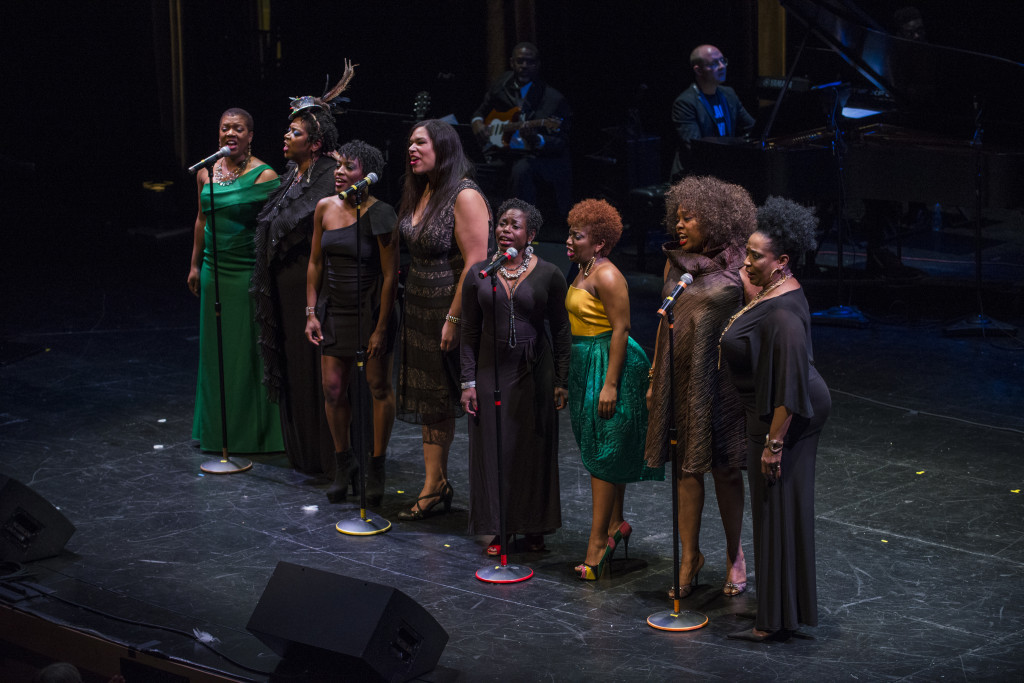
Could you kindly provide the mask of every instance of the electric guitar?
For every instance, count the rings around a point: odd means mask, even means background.
[[[493,110],[484,119],[487,130],[488,142],[483,151],[504,150],[509,150],[509,141],[517,131],[522,132],[540,128],[550,132],[556,132],[561,128],[562,118],[552,117],[525,121],[519,120],[521,113],[521,107],[514,107],[504,112]]]

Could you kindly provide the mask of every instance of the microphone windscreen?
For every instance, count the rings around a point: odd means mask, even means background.
[[[679,280],[684,283],[688,286],[688,285],[692,284],[694,277],[689,273],[685,273]]]
[[[509,247],[506,251],[507,254],[510,259],[514,258],[518,255],[518,251],[517,249],[513,247]]]
[[[367,173],[366,178],[369,184],[372,184],[378,182],[379,178],[377,174],[372,172],[368,174]]]

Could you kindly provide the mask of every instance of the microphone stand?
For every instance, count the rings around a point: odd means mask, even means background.
[[[362,321],[363,291],[361,253],[361,205],[364,198],[364,191],[356,188],[355,195],[356,220],[355,224],[357,289],[356,305],[357,339],[356,364],[357,372],[355,394],[356,398],[355,415],[357,427],[353,432],[360,465],[360,516],[355,519],[338,521],[335,527],[338,532],[348,535],[366,536],[383,533],[391,528],[391,522],[382,518],[375,519],[367,516],[366,505],[366,478],[368,469],[364,419],[363,414],[366,390],[365,366],[366,352],[362,344]]]
[[[208,173],[210,208],[207,218],[211,230],[212,242],[214,286],[214,305],[217,349],[222,441],[222,450],[220,459],[209,460],[199,465],[202,472],[215,474],[233,474],[251,469],[252,461],[242,458],[230,459],[228,452],[228,437],[223,345],[222,315],[219,288],[219,269],[214,192],[213,168],[216,163],[216,158],[204,166]]]
[[[704,613],[680,609],[680,598],[681,588],[679,582],[680,557],[678,512],[679,508],[677,479],[680,475],[680,469],[677,445],[677,431],[675,411],[674,352],[674,304],[665,309],[665,320],[668,324],[668,339],[669,385],[668,406],[670,419],[667,434],[669,446],[672,477],[673,563],[673,609],[653,613],[647,620],[648,625],[659,630],[676,632],[696,630],[706,625],[710,621]]]
[[[501,395],[498,362],[498,322],[496,294],[498,286],[497,270],[490,275],[492,290],[492,320],[493,332],[492,336],[494,368],[494,389],[493,393],[495,414],[496,468],[498,483],[500,565],[488,565],[478,570],[475,574],[476,578],[484,582],[504,584],[521,582],[532,578],[534,572],[531,568],[508,564],[507,553],[505,482],[503,474],[503,445],[501,427]]]
[[[993,319],[985,314],[982,299],[982,252],[983,246],[982,213],[984,205],[984,159],[982,153],[982,144],[984,129],[982,122],[983,108],[976,95],[974,101],[975,111],[975,129],[970,145],[973,151],[975,170],[974,174],[975,246],[975,288],[977,300],[978,313],[951,325],[943,329],[943,334],[949,336],[962,336],[979,335],[984,336],[989,332],[998,332],[1008,336],[1015,336],[1017,331],[1015,326]]]
[[[846,143],[839,125],[838,118],[848,93],[844,96],[840,91],[841,85],[833,89],[834,98],[828,118],[830,127],[833,134],[832,151],[836,166],[838,198],[836,213],[837,275],[838,298],[842,303],[844,291],[844,243],[847,233],[844,229],[846,222],[846,184],[845,173]],[[868,321],[857,307],[840,303],[825,310],[812,313],[812,321],[817,323],[853,327],[867,327]]]

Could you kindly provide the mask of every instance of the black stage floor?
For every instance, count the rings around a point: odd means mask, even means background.
[[[25,680],[44,658],[73,658],[98,681],[124,669],[129,681],[206,680],[219,674],[244,680],[297,680],[268,648],[244,628],[279,560],[399,588],[435,617],[451,637],[430,680],[854,680],[858,681],[1021,680],[1024,661],[1024,343],[1001,335],[946,337],[944,326],[977,312],[971,255],[925,251],[909,263],[925,271],[915,280],[894,282],[853,276],[841,303],[833,276],[804,278],[813,306],[856,303],[869,317],[867,328],[815,326],[817,364],[832,390],[834,409],[819,451],[816,510],[820,625],[802,639],[760,645],[726,640],[725,634],[748,626],[757,595],[724,598],[724,542],[714,497],[708,494],[701,546],[708,559],[697,590],[682,606],[709,615],[707,627],[688,633],[662,633],[646,625],[647,616],[670,607],[672,552],[669,484],[630,485],[625,515],[635,528],[628,561],[617,556],[610,575],[592,584],[576,581],[570,569],[583,556],[590,518],[590,486],[563,414],[560,456],[563,528],[547,540],[548,551],[512,555],[536,572],[532,580],[511,586],[480,583],[473,574],[486,564],[483,540],[466,535],[466,436],[459,433],[449,460],[456,501],[453,513],[413,524],[395,521],[422,482],[419,428],[397,423],[388,464],[388,493],[380,513],[395,525],[384,535],[357,538],[336,532],[335,523],[358,515],[357,505],[328,505],[319,482],[288,469],[283,457],[257,457],[251,471],[234,475],[202,475],[199,465],[208,459],[190,441],[197,348],[197,305],[184,286],[189,237],[180,234],[166,239],[119,235],[120,266],[86,267],[103,249],[66,249],[48,265],[13,263],[4,271],[4,364],[0,369],[0,472],[27,485],[58,507],[78,529],[59,556],[27,563],[22,574],[0,583],[4,680]],[[991,246],[1004,274],[984,285],[985,312],[1020,326],[1022,321],[1020,233]],[[660,264],[636,273],[625,248],[620,257],[632,286],[634,334],[648,349],[652,343]],[[133,671],[157,660],[194,667],[177,680]],[[328,611],[307,616],[326,631],[342,628],[350,615]],[[193,628],[217,638],[209,648],[194,641]],[[753,572],[748,520],[743,543]],[[18,593],[29,580],[43,593]],[[91,645],[72,645],[82,633]]]

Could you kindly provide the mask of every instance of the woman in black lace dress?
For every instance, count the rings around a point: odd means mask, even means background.
[[[485,259],[490,221],[490,210],[477,184],[469,179],[473,166],[464,153],[457,133],[449,124],[436,120],[427,120],[413,125],[406,156],[407,169],[398,213],[400,233],[412,259],[406,282],[396,416],[404,421],[422,424],[425,482],[412,508],[399,514],[400,520],[422,520],[439,504],[450,510],[453,490],[447,478],[448,451],[454,435],[455,418],[461,416],[458,347],[465,266]]]

